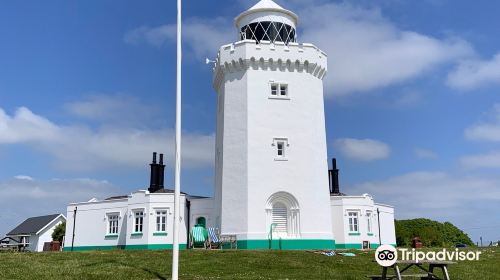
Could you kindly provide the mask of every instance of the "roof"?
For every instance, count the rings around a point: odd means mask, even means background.
[[[155,193],[175,193],[175,191],[174,190],[162,188],[163,189],[160,189],[154,192]],[[182,194],[187,195],[187,193],[183,192],[179,192]]]
[[[273,1],[271,0],[260,0],[256,5],[252,6],[249,10],[263,9],[285,9]]]
[[[63,214],[54,214],[50,215],[36,217],[32,217],[27,219],[7,234],[8,235],[23,235],[36,234],[51,222],[57,218],[58,217],[62,215]]]
[[[114,196],[103,199],[106,201],[122,199],[125,199],[129,197],[129,195],[117,195],[119,196]],[[152,193],[158,194],[163,193],[169,193],[173,194],[174,192],[174,190],[162,188]],[[187,193],[183,192],[181,192],[181,194],[188,195]]]
[[[123,199],[128,198],[128,195],[121,195],[119,196],[115,196],[109,197],[105,199],[106,201],[111,200]]]
[[[294,19],[296,24],[297,24],[298,20],[298,16],[294,13],[293,12],[282,7],[271,0],[262,0],[258,2],[258,3],[242,13],[235,18],[235,24],[238,25],[239,21],[244,17],[250,14],[260,12],[280,12],[286,14],[290,16]]]
[[[212,199],[212,197],[201,196],[197,195],[188,195],[188,198],[191,199]]]

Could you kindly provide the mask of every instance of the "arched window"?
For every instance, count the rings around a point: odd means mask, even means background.
[[[269,237],[276,238],[300,238],[300,211],[298,202],[292,194],[285,192],[278,192],[272,195],[271,195],[267,202],[266,208],[267,226]]]

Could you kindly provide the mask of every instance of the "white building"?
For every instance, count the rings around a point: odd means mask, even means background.
[[[44,243],[53,241],[52,238],[52,234],[57,226],[62,223],[66,221],[65,215],[59,214],[55,214],[53,215],[49,215],[29,218],[24,221],[15,228],[9,232],[6,236],[16,240],[18,244],[26,244],[26,250],[33,252],[39,252],[43,251]]]
[[[173,191],[163,189],[164,173],[163,155],[160,155],[160,160],[157,164],[155,152],[151,168],[151,180],[149,189],[137,191],[129,195],[112,197],[100,201],[94,198],[87,202],[75,203],[70,204],[67,209],[67,214],[70,219],[67,224],[66,231],[66,238],[65,251],[96,250],[102,250],[118,248],[127,249],[168,249],[172,248],[173,239],[172,235],[173,227],[173,218],[174,200]],[[180,216],[186,227],[181,227],[179,240],[182,248],[186,248],[187,234],[187,221],[183,212]],[[186,209],[186,195],[181,193],[181,209]]]
[[[272,223],[275,236],[282,239],[283,248],[304,248],[333,247],[332,226],[329,211],[328,174],[322,79],[326,73],[327,55],[312,44],[298,44],[296,35],[297,15],[280,7],[272,1],[260,1],[257,5],[239,15],[235,21],[240,41],[221,47],[216,61],[213,84],[218,96],[216,147],[216,171],[215,198],[217,207],[216,214],[219,219],[222,233],[237,235],[239,248],[267,248]]]
[[[297,15],[268,0],[263,0],[235,18],[237,42],[225,45],[220,48],[214,67],[213,86],[217,93],[217,117],[215,173],[215,198],[202,198],[183,195],[181,217],[186,229],[197,223],[219,228],[222,234],[236,235],[239,249],[281,248],[286,249],[319,249],[338,248],[361,248],[364,241],[375,247],[380,243],[380,236],[390,244],[395,244],[393,212],[392,207],[375,204],[369,196],[342,196],[338,190],[338,171],[334,165],[328,192],[329,183],[323,95],[323,79],[327,71],[327,55],[311,43],[297,44]],[[156,171],[155,161],[152,165],[151,184],[149,191],[140,191],[127,196],[100,201],[72,204],[68,207],[68,217],[73,217],[73,211],[77,208],[74,248],[82,249],[103,248],[171,248],[173,193],[163,190],[163,169]],[[72,226],[70,221],[67,229],[66,246],[68,250]],[[183,228],[181,242],[185,247],[187,230]],[[155,182],[156,175],[161,177],[161,183]]]
[[[382,244],[388,244],[395,245],[394,210],[392,206],[375,203],[372,197],[366,193],[360,196],[331,196],[331,208],[333,229],[333,233],[336,239],[336,248],[343,249],[360,249],[375,248]]]
[[[76,222],[70,221],[66,228],[66,240],[65,251],[94,250],[101,250],[117,248],[128,249],[172,249],[173,211],[173,195],[169,193],[151,193],[145,190],[135,192],[127,196],[110,198],[100,201],[94,199],[87,202],[70,204],[68,208],[68,215],[73,218],[76,216]],[[186,227],[181,227],[180,232],[181,236],[180,240],[181,248],[186,248]],[[185,206],[185,195],[181,194],[181,207]],[[73,228],[76,232],[73,240]],[[181,213],[181,219],[185,214]],[[76,224],[75,229],[72,224]]]

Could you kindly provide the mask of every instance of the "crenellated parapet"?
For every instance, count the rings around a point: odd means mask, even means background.
[[[213,85],[216,90],[222,81],[225,74],[243,71],[250,69],[269,71],[274,71],[303,72],[308,73],[319,79],[323,79],[327,72],[327,55],[313,44],[303,43],[304,44],[292,43],[287,44],[280,42],[272,43],[268,41],[262,41],[258,44],[253,40],[243,40],[238,42],[222,46],[219,51],[214,68]]]

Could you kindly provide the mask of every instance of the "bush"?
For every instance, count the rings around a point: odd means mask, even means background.
[[[52,234],[52,237],[53,241],[57,241],[62,242],[63,238],[65,234],[66,222],[62,222],[61,224],[57,225]]]
[[[449,222],[442,223],[422,218],[409,220],[396,220],[396,241],[398,246],[411,246],[412,240],[415,237],[420,237],[425,247],[443,247],[454,246],[455,244],[462,243],[471,246],[475,246],[467,234]]]

